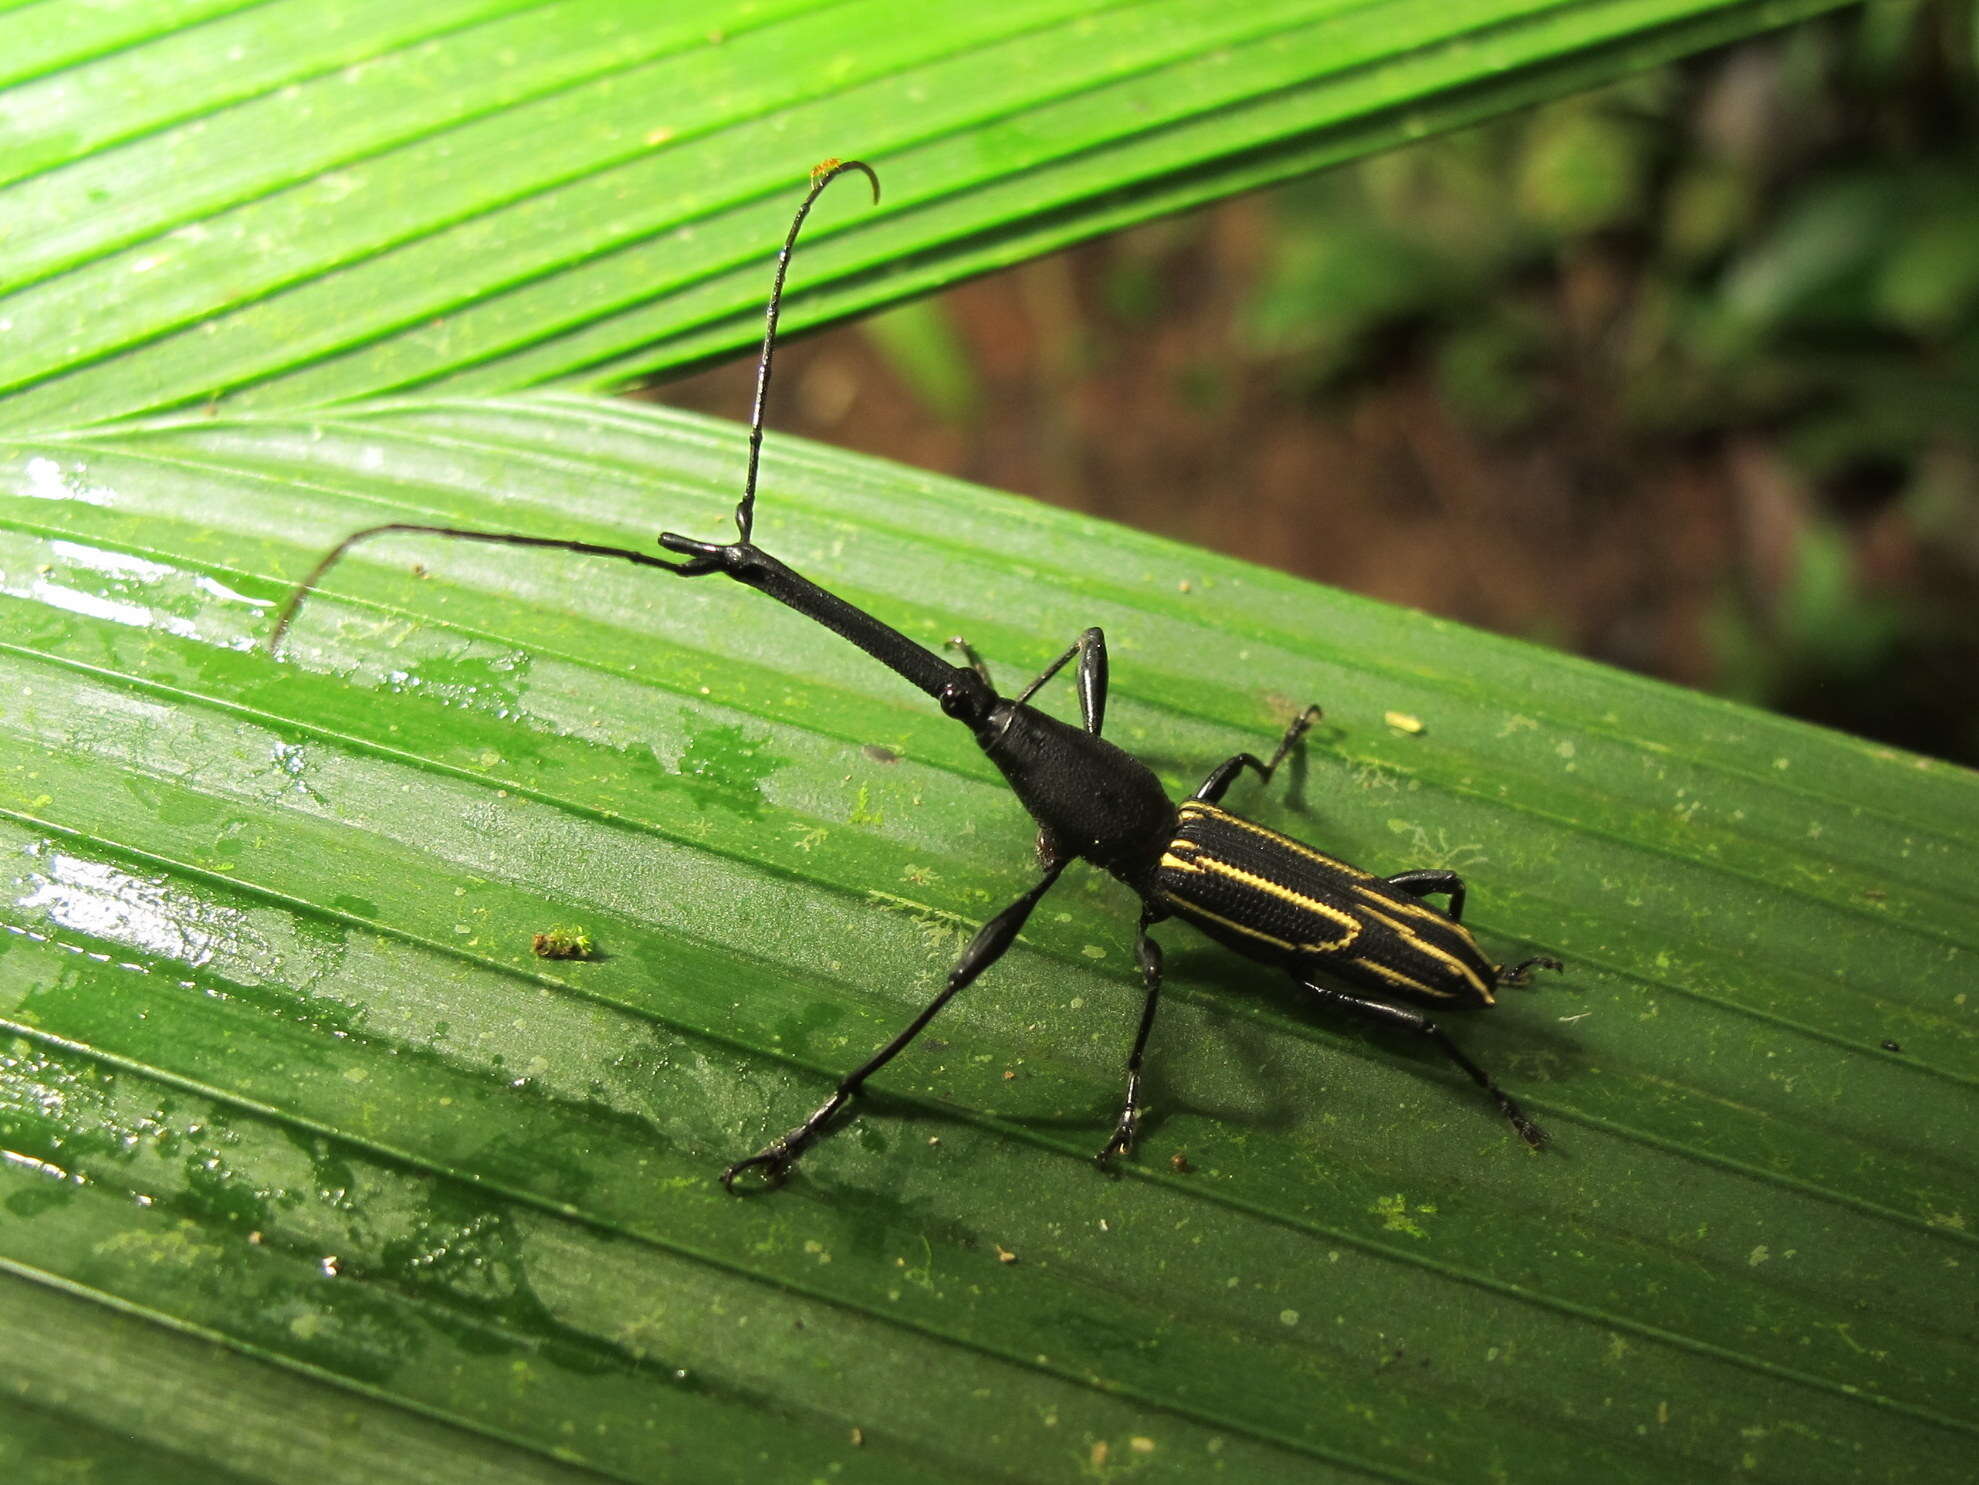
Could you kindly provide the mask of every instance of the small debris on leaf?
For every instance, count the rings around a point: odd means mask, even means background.
[[[556,960],[588,960],[597,957],[593,941],[587,931],[579,927],[559,925],[532,935],[532,950],[539,957]]]

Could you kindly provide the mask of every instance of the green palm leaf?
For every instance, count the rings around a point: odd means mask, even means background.
[[[883,166],[888,195],[878,212],[832,202],[809,238],[791,329],[897,299],[1103,231],[1595,83],[1832,6],[1835,0],[1490,0],[1278,0],[1236,7],[1214,0],[1009,0],[993,6],[735,0],[636,25],[621,0],[524,7],[513,0],[448,0],[428,5],[290,0],[231,11],[175,33],[179,8],[158,6],[155,38],[133,25],[99,39],[101,58],[26,7],[11,45],[0,14],[0,55],[17,56],[12,149],[1,154],[0,427],[44,430],[224,397],[236,404],[279,409],[425,386],[499,392],[556,378],[624,378],[736,351],[758,334],[765,246],[780,239],[794,183],[821,156],[857,153]]]
[[[258,649],[272,605],[331,541],[381,519],[439,520],[643,545],[662,527],[720,535],[741,464],[739,429],[564,395],[493,396],[551,378],[619,379],[728,352],[755,334],[768,246],[811,159],[856,148],[887,170],[887,202],[827,201],[787,323],[815,323],[1090,234],[1825,9],[1819,2],[942,7],[739,5],[635,25],[618,4],[160,4],[0,13],[9,142],[0,171],[0,826],[9,870],[0,963],[0,1468],[31,1479],[981,1478],[1937,1478],[1970,1449],[1971,973],[1978,787],[1968,774],[997,496],[822,450],[772,443],[760,535],[779,556],[928,643],[965,631],[1006,679],[1030,674],[1087,623],[1106,625],[1116,661],[1109,729],[1180,789],[1314,698],[1330,717],[1286,782],[1243,806],[1375,868],[1460,867],[1489,948],[1560,952],[1571,972],[1456,1030],[1555,1130],[1557,1154],[1532,1158],[1438,1059],[1320,1023],[1283,988],[1174,928],[1144,1150],[1116,1182],[1088,1163],[1113,1114],[1136,1000],[1128,950],[1136,906],[1103,879],[1069,876],[1013,950],[775,1198],[727,1198],[712,1174],[786,1125],[918,1007],[971,927],[1028,885],[1028,824],[965,736],[859,654],[742,590],[493,547],[380,541],[339,570],[276,664]],[[599,958],[540,960],[531,937],[561,924],[589,933]],[[415,386],[479,394],[296,412]]]
[[[1572,972],[1460,1030],[1556,1132],[1558,1157],[1531,1157],[1441,1062],[1318,1024],[1285,990],[1172,927],[1152,1130],[1123,1180],[1093,1173],[1130,1030],[1132,901],[1092,874],[1061,887],[1018,947],[776,1198],[727,1198],[712,1174],[788,1123],[924,1000],[968,929],[1029,882],[1026,821],[965,735],[849,647],[735,586],[409,538],[366,548],[304,614],[280,665],[255,648],[283,582],[343,531],[397,517],[641,542],[657,528],[720,532],[740,451],[725,427],[576,399],[396,405],[308,423],[197,421],[17,446],[8,461],[4,825],[13,872],[6,964],[6,1262],[25,1301],[113,1355],[134,1314],[167,1328],[107,1414],[65,1386],[60,1351],[26,1398],[195,1456],[207,1446],[176,1382],[248,1356],[278,1363],[255,1396],[335,1383],[386,1437],[442,1416],[496,1442],[632,1478],[847,1466],[866,1478],[951,1471],[1062,1478],[1095,1461],[1188,1479],[1217,1460],[1240,1478],[1337,1468],[1413,1478],[1703,1474],[1724,1460],[1759,1476],[1920,1476],[1970,1433],[1969,1336],[1944,1303],[1968,1262],[1972,1053],[1961,967],[1974,942],[1971,775],[1066,516],[819,449],[774,450],[761,535],[775,552],[928,643],[964,629],[1006,677],[1033,671],[1085,622],[1108,627],[1118,696],[1109,727],[1179,789],[1316,697],[1332,718],[1287,789],[1245,800],[1264,818],[1375,867],[1460,866],[1491,948],[1557,950]],[[534,959],[531,934],[573,920],[594,936],[596,963]]]

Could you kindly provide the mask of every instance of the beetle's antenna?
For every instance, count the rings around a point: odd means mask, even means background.
[[[750,542],[766,404],[781,302],[789,261],[800,231],[816,199],[835,178],[849,171],[861,171],[871,184],[873,203],[880,200],[880,183],[874,170],[862,161],[830,159],[823,161],[811,171],[812,185],[795,215],[778,256],[775,277],[766,312],[766,328],[758,370],[758,379],[751,422],[744,492],[734,514],[740,542]]]
[[[381,535],[393,533],[417,533],[500,544],[565,550],[581,554],[619,557],[638,565],[657,567],[688,576],[690,567],[634,550],[573,540],[460,529],[427,524],[389,523],[353,532],[331,549],[289,595],[278,612],[267,643],[270,656],[276,655],[286,632],[306,598],[314,592],[330,569],[358,542]]]
[[[586,555],[612,556],[688,577],[719,570],[706,553],[699,553],[688,563],[678,563],[628,549],[572,540],[480,531],[412,523],[389,523],[353,532],[328,552],[287,598],[278,613],[267,643],[270,655],[277,654],[283,637],[307,598],[316,590],[332,567],[357,543],[387,533],[417,533],[490,543],[563,550]],[[881,187],[874,169],[862,161],[827,159],[812,170],[810,188],[795,215],[778,255],[776,272],[766,314],[766,326],[752,416],[744,491],[734,513],[741,545],[750,541],[768,389],[781,304],[789,262],[797,237],[816,199],[835,178],[851,170],[865,175],[877,204]]]

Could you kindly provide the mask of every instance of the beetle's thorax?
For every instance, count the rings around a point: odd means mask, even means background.
[[[1097,864],[1143,895],[1176,828],[1176,808],[1152,772],[1137,759],[1103,738],[1019,702],[998,698],[974,728],[978,742],[1059,852]]]

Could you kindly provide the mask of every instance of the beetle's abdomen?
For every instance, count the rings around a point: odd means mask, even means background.
[[[1388,995],[1448,1005],[1490,1005],[1497,972],[1464,926],[1381,878],[1213,805],[1193,800],[1180,805],[1178,830],[1160,860],[1154,894],[1160,906],[1245,956],[1300,972],[1322,970]]]

